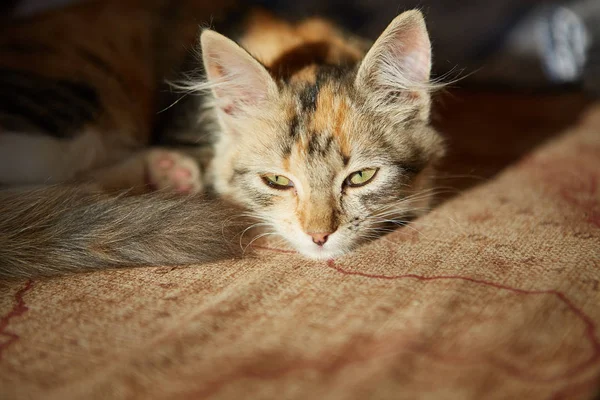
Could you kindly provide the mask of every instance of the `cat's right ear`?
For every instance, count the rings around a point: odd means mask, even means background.
[[[244,113],[247,108],[260,106],[266,99],[277,93],[277,85],[264,66],[236,43],[222,35],[210,30],[204,30],[201,35],[202,56],[208,83],[217,101],[217,107],[227,115],[236,116]]]
[[[431,45],[423,16],[420,11],[413,10],[402,13],[394,19],[376,41],[363,59],[358,71],[355,83],[358,87],[369,93],[373,96],[380,107],[392,102],[393,103],[401,102],[407,105],[428,105],[429,97],[428,90],[434,86],[430,84],[431,56]]]

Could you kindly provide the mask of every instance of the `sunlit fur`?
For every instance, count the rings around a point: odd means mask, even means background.
[[[397,17],[364,57],[366,48],[362,41],[346,38],[328,24],[318,20],[291,25],[260,14],[250,19],[246,32],[238,41],[243,47],[212,31],[202,33],[202,51],[207,81],[193,82],[187,86],[212,89],[211,108],[207,111],[217,119],[219,128],[214,160],[210,164],[208,178],[217,193],[246,207],[262,220],[265,233],[281,236],[302,254],[314,258],[329,258],[341,255],[365,241],[385,232],[389,224],[401,224],[427,210],[434,163],[443,153],[442,140],[429,124],[430,92],[434,86],[429,81],[431,59],[429,39],[420,13],[412,10]],[[369,183],[361,187],[346,187],[343,182],[352,172],[374,167],[379,171]],[[290,190],[278,190],[266,185],[261,176],[266,174],[284,175],[294,183]],[[328,239],[322,247],[314,243],[310,233],[329,233]],[[306,29],[307,24],[318,29]],[[324,36],[317,36],[320,28]]]

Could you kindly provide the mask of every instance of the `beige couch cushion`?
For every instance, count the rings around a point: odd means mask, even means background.
[[[313,399],[588,399],[598,392],[600,384],[600,130],[600,106],[594,106],[582,122],[510,166],[498,176],[477,186],[450,199],[414,224],[333,262],[310,262],[286,251],[263,249],[254,258],[193,267],[118,270],[43,280],[0,284],[0,399],[208,399],[286,398]],[[491,160],[462,161],[466,173],[469,165],[489,165],[492,174],[502,148],[513,149],[538,134],[545,120],[536,125],[537,111],[521,110],[531,127],[517,126],[501,145],[474,133],[471,141],[449,138],[455,151],[475,146],[471,155],[487,154]],[[466,126],[486,126],[474,111],[456,116]],[[503,111],[494,109],[490,112],[502,120]],[[517,118],[503,124],[524,124]]]

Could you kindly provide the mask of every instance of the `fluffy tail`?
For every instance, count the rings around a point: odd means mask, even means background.
[[[209,262],[240,256],[242,252],[239,239],[245,227],[249,226],[249,222],[235,217],[241,210],[199,197],[171,198],[156,194],[131,197],[93,194],[77,188],[50,187],[41,189],[0,190],[0,278],[44,276],[124,266],[179,265]]]

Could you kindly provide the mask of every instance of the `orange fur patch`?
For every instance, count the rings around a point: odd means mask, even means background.
[[[246,30],[240,44],[255,57],[271,70],[274,75],[289,78],[296,82],[304,80],[311,82],[315,81],[314,70],[314,64],[338,64],[361,61],[367,47],[364,42],[351,38],[347,38],[331,24],[325,20],[313,18],[295,25],[277,18],[268,13],[261,11],[254,11],[247,20]]]
[[[330,132],[339,144],[343,156],[348,157],[351,151],[349,140],[344,126],[349,116],[350,110],[350,106],[347,99],[343,96],[339,96],[331,86],[328,85],[321,88],[317,101],[317,106],[311,120],[310,131],[317,134],[324,132]]]

